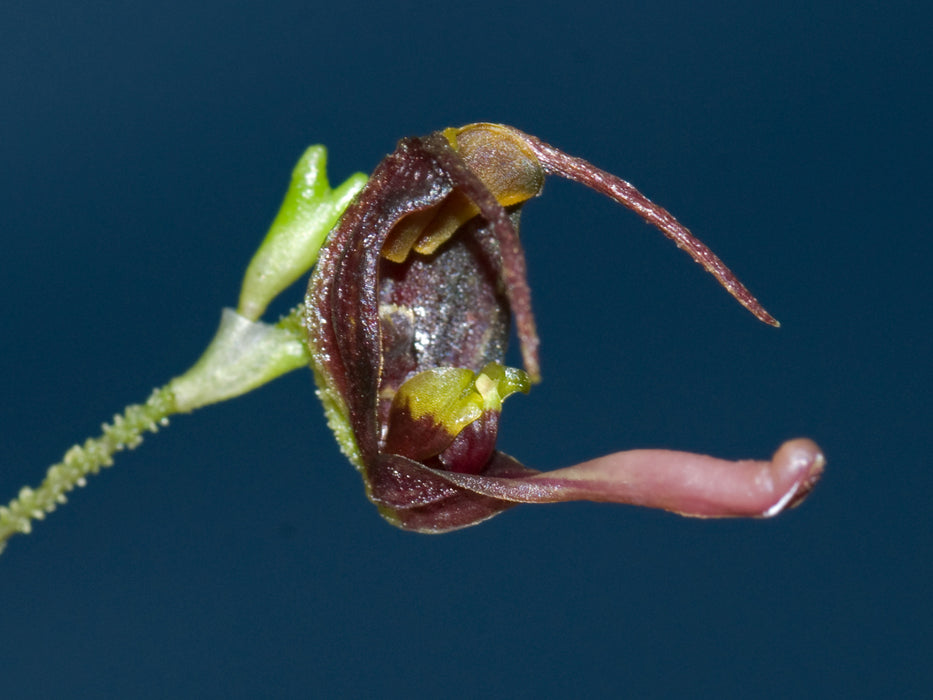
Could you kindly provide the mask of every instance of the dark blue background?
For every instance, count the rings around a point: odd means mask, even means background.
[[[696,521],[634,508],[591,504],[521,507],[477,528],[437,538],[403,533],[383,524],[328,434],[307,373],[295,373],[247,397],[181,418],[89,484],[28,537],[14,538],[0,560],[0,693],[4,698],[107,697],[510,696],[918,696],[931,686],[931,420],[930,15],[918,2],[675,3],[369,3],[261,2],[83,3],[7,0],[0,11],[0,177],[3,383],[0,501],[38,480],[66,448],[191,364],[213,333],[222,306],[235,304],[244,266],[272,218],[297,157],[310,142],[330,147],[332,182],[373,167],[400,137],[479,120],[508,122],[621,175],[676,214],[726,260],[785,326],[775,331],[755,321],[670,243],[629,213],[576,185],[555,181],[526,210],[523,228],[543,345],[544,384],[508,403],[501,446],[532,466],[549,469],[628,447],[670,447],[731,457],[768,457],[782,440],[803,434],[819,441],[830,460],[824,480],[804,506],[772,521]],[[277,311],[301,298],[297,285]]]

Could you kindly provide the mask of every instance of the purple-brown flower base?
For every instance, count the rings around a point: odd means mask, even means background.
[[[397,455],[381,454],[366,470],[369,495],[385,518],[401,528],[426,533],[440,533],[476,524],[519,503],[549,503],[578,500],[621,503],[658,508],[693,517],[771,517],[802,502],[823,473],[826,458],[812,440],[800,438],[785,442],[769,461],[742,460],[732,461],[696,454],[665,450],[636,450],[620,452],[569,467],[548,472],[530,470],[502,452],[495,452],[482,474],[466,474],[435,469]]]

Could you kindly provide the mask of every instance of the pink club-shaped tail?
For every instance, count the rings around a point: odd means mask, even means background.
[[[635,450],[619,452],[572,466],[517,479],[484,478],[459,475],[447,478],[459,485],[484,495],[517,502],[537,503],[582,500],[623,503],[663,509],[687,516],[704,517],[770,517],[796,505],[808,494],[822,473],[826,461],[818,446],[810,440],[801,438],[785,442],[769,461],[749,460],[731,461],[698,454],[668,450]]]
[[[809,439],[799,438],[784,443],[770,460],[728,460],[692,453],[667,450],[626,450],[548,473],[530,469],[499,452],[483,474],[465,474],[430,468],[408,460],[388,457],[371,483],[370,495],[388,519],[403,528],[429,533],[440,533],[478,523],[520,503],[551,503],[580,500],[636,505],[667,510],[684,516],[707,518],[746,517],[766,518],[774,516],[802,502],[820,478],[826,461],[819,447]]]

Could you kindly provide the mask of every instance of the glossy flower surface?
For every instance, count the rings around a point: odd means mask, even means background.
[[[330,235],[310,281],[306,302],[309,343],[320,393],[331,426],[345,454],[361,472],[370,498],[389,521],[411,531],[442,532],[475,524],[519,503],[595,500],[645,505],[697,516],[768,516],[800,501],[818,480],[825,459],[809,439],[786,442],[770,461],[730,462],[700,455],[660,450],[624,452],[543,474],[494,449],[504,399],[516,392],[526,392],[539,378],[538,345],[518,228],[521,205],[540,192],[546,174],[556,174],[581,182],[631,208],[670,237],[710,271],[744,305],[763,321],[778,325],[713,253],[667,213],[620,179],[507,126],[476,124],[400,141],[397,150],[385,158]],[[521,345],[524,370],[503,366],[512,317]]]

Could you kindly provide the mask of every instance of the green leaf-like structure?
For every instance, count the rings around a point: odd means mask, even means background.
[[[224,309],[218,330],[199,360],[188,371],[153,392],[145,403],[130,405],[101,429],[103,433],[69,449],[61,462],[50,467],[43,482],[37,488],[23,487],[7,506],[0,506],[0,553],[11,535],[31,533],[33,520],[42,519],[66,500],[66,493],[86,484],[86,478],[113,464],[114,453],[140,445],[143,435],[168,425],[168,417],[244,394],[290,371],[310,365],[301,319],[305,313],[300,305],[274,325],[258,320],[273,298],[313,267],[328,232],[367,180],[365,174],[355,173],[336,189],[330,188],[326,174],[326,149],[319,145],[308,148],[294,168],[291,183],[279,212],[245,274],[237,310]]]

